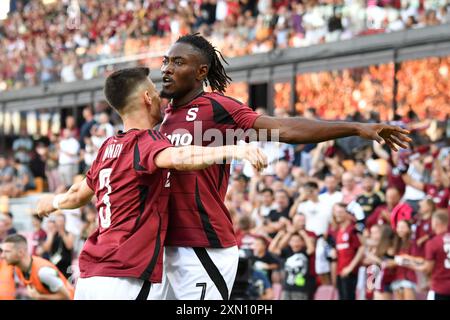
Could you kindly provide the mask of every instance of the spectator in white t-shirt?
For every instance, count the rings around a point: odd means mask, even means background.
[[[334,204],[342,202],[343,198],[343,196],[342,192],[337,190],[338,184],[338,180],[335,176],[330,174],[326,176],[324,182],[326,190],[325,192],[320,194],[319,197],[319,201],[324,204],[328,205],[328,210],[330,218],[332,215],[332,208]]]
[[[317,183],[313,182],[307,182],[302,189],[301,195],[294,205],[290,212],[290,216],[292,217],[296,214],[303,214],[306,218],[306,230],[314,233],[318,236],[326,233],[327,229],[332,217],[329,210],[327,203],[320,201],[318,196],[319,190]]]
[[[77,139],[75,139],[69,129],[64,129],[59,145],[59,163],[58,170],[62,183],[66,186],[72,185],[74,176],[78,173],[78,169],[79,155],[80,145]]]

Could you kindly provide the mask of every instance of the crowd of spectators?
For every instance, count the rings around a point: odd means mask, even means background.
[[[241,248],[253,263],[253,268],[266,275],[266,287],[282,287],[282,299],[311,299],[315,296],[331,299],[333,291],[317,293],[317,287],[336,287],[340,299],[408,299],[423,298],[429,288],[426,274],[412,270],[410,257],[425,257],[425,245],[434,236],[431,221],[433,213],[440,211],[447,217],[450,211],[450,149],[448,145],[448,136],[433,142],[430,137],[436,136],[434,132],[413,129],[415,115],[411,113],[396,123],[414,130],[411,149],[394,153],[376,143],[366,143],[361,140],[349,138],[324,143],[298,146],[281,144],[278,148],[268,143],[261,144],[273,165],[262,174],[252,171],[246,165],[235,164],[226,203],[232,215]],[[307,110],[310,116],[314,116],[314,110]]]
[[[336,119],[349,114],[357,110],[367,115],[373,112],[377,112],[381,120],[385,121],[393,118],[394,88],[394,63],[351,69],[346,69],[339,71],[327,71],[316,73],[298,75],[296,92],[298,96],[296,107],[297,111],[301,112],[312,105],[322,117]],[[396,101],[398,114],[405,114],[412,110],[422,119],[433,119],[444,120],[448,115],[450,108],[450,101],[448,96],[449,88],[449,80],[450,56],[445,57],[433,57],[402,62],[399,67],[396,75],[397,79],[397,92]],[[334,99],[337,95],[341,99]],[[281,88],[280,95],[284,94]],[[286,105],[280,102],[281,106]]]
[[[177,0],[164,1],[154,0],[110,0],[104,1],[82,0],[45,1],[39,0],[13,0],[10,11],[6,19],[0,22],[0,91],[56,82],[69,82],[81,79],[89,79],[108,70],[108,63],[102,63],[103,59],[116,58],[150,52],[151,56],[136,59],[141,63],[158,68],[161,55],[178,36],[197,31],[208,37],[226,57],[267,52],[277,48],[298,47],[346,39],[361,35],[437,25],[450,22],[449,0],[299,0],[295,1],[279,0]]]

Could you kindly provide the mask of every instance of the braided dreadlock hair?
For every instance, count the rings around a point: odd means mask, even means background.
[[[185,43],[189,44],[202,53],[202,54],[208,63],[208,68],[207,81],[209,82],[210,86],[213,91],[217,91],[223,93],[228,85],[232,79],[227,75],[224,67],[222,64],[221,59],[227,64],[229,63],[225,60],[220,51],[215,48],[210,42],[198,33],[193,33],[195,34],[186,35],[179,38],[175,43]],[[206,84],[206,78],[205,81]]]

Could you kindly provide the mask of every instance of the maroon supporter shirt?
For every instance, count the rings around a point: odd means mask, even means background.
[[[432,271],[431,278],[431,289],[436,293],[444,295],[450,295],[450,232],[434,236],[426,245],[425,252],[425,256],[426,260],[434,261],[434,267]]]
[[[215,164],[205,169],[197,171],[171,171],[170,180],[169,225],[165,245],[172,246],[223,248],[236,246],[236,241],[231,218],[229,213],[223,202],[226,194],[230,172],[230,164]],[[247,129],[252,128],[258,114],[248,107],[233,99],[217,93],[202,93],[185,105],[177,107],[168,106],[165,117],[160,129],[171,141],[175,145],[189,145],[218,146],[235,143],[237,139],[226,139],[225,133],[227,129]]]
[[[388,206],[384,204],[377,206],[377,207],[372,214],[367,217],[365,225],[366,229],[370,230],[371,227],[376,224],[381,225],[389,224],[391,222],[386,220],[387,219],[383,217],[382,211],[387,211],[389,212]]]
[[[440,188],[435,185],[430,184],[426,184],[424,190],[428,196],[430,196],[435,204],[437,208],[441,208],[445,209],[449,206],[450,196],[450,188]]]
[[[336,235],[337,266],[337,274],[340,275],[344,268],[348,266],[356,255],[358,250],[361,245],[360,241],[357,235],[357,232],[353,224],[352,224],[344,229],[339,228]],[[353,274],[357,274],[359,268],[355,267],[352,272]]]
[[[99,213],[99,227],[87,240],[79,258],[80,269],[82,278],[95,276],[128,277],[138,278],[155,282],[161,282],[162,270],[162,248],[167,228],[167,206],[169,190],[167,180],[168,170],[160,169],[156,167],[154,159],[158,152],[172,146],[165,136],[157,131],[132,129],[125,133],[121,133],[106,140],[99,151],[97,157],[87,175],[87,184],[95,193],[97,200],[96,206]]]
[[[416,272],[410,268],[403,266],[397,266],[396,269],[395,280],[407,280],[416,283],[417,281]],[[407,247],[401,248],[398,250],[397,255],[401,256],[406,255],[410,256],[414,254],[413,249],[412,240],[411,240]]]
[[[432,238],[434,234],[431,227],[431,217],[427,219],[423,219],[419,217],[415,223],[415,229],[413,233],[414,237],[414,241],[413,245],[414,245],[413,255],[415,256],[424,257],[425,255],[425,246],[427,242],[428,241]],[[421,244],[419,246],[418,240],[425,236],[428,235],[428,240],[427,240]]]

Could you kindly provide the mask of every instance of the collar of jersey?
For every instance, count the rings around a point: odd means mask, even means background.
[[[193,101],[206,93],[207,92],[203,91],[194,97],[189,101],[181,105],[177,106],[174,106],[171,102],[169,105],[170,110],[173,110],[180,109],[185,106],[189,105]]]

